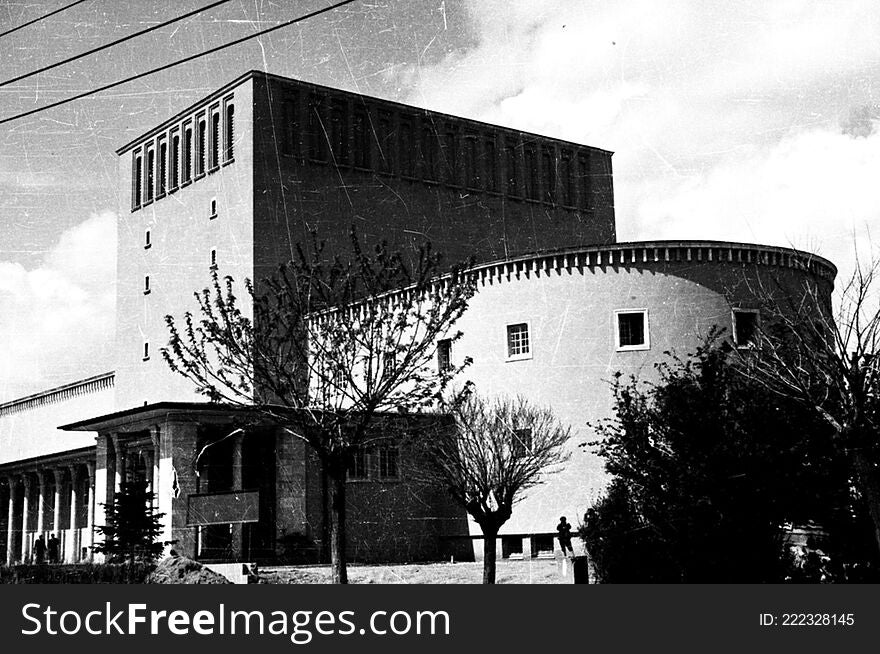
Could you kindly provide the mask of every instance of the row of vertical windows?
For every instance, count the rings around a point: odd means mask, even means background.
[[[219,168],[222,160],[224,164],[234,161],[235,110],[231,95],[220,104],[214,105],[187,119],[180,125],[170,128],[166,134],[158,135],[152,142],[133,150],[132,177],[132,210],[137,209]]]
[[[279,114],[285,125],[276,132],[282,136],[280,146],[282,154],[302,157],[311,161],[365,169],[467,189],[505,194],[509,197],[587,210],[593,207],[593,191],[589,152],[583,149],[500,134],[473,131],[451,121],[430,119],[383,108],[376,108],[335,98],[329,99],[318,93],[307,93],[304,98],[297,94],[287,97]]]

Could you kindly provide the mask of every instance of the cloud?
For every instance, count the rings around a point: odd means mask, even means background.
[[[112,369],[115,325],[116,215],[108,211],[93,215],[84,222],[64,232],[53,249],[47,253],[39,267],[30,270],[17,263],[0,261],[0,394],[1,402]]]
[[[619,237],[628,239],[671,238],[728,238],[816,248],[846,269],[851,262],[853,232],[866,245],[869,233],[880,231],[875,175],[878,170],[876,125],[880,46],[874,30],[880,22],[880,4],[863,0],[828,3],[820,0],[745,0],[735,3],[707,3],[700,0],[610,2],[602,0],[489,0],[471,4],[467,18],[471,46],[455,51],[436,64],[400,71],[415,88],[407,99],[428,107],[614,150],[615,198]]]

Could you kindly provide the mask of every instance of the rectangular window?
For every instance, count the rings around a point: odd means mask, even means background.
[[[180,168],[180,135],[176,132],[172,132],[171,143],[171,152],[169,176],[169,185],[171,192],[177,189],[179,184]]]
[[[523,537],[519,536],[502,536],[501,540],[502,550],[502,558],[511,558],[515,559],[522,558],[523,554]]]
[[[321,103],[321,99],[314,95],[310,100],[308,114],[309,152],[309,158],[316,161],[326,162],[326,137],[324,133],[323,121],[321,115],[322,108]]]
[[[451,360],[451,339],[443,339],[438,341],[437,346],[437,354],[438,372],[442,373],[452,369]]]
[[[647,310],[637,309],[639,310],[621,310],[615,312],[616,346],[618,350],[643,350],[649,348],[649,335],[647,315]]]
[[[210,260],[211,264],[210,263],[211,267],[216,267],[217,263],[217,253],[216,249],[212,249],[211,252]]]
[[[382,358],[383,372],[383,376],[388,374],[389,371],[392,371],[396,368],[397,362],[396,352],[393,351],[383,352]]]
[[[531,556],[534,558],[552,558],[554,554],[554,538],[550,535],[537,535],[531,537]]]
[[[143,168],[143,161],[139,152],[134,154],[132,176],[133,181],[132,202],[132,208],[135,209],[140,207],[142,203]]]
[[[220,114],[219,110],[212,110],[211,113],[210,162],[210,170],[216,170],[219,166],[219,155],[221,146],[220,139]]]
[[[516,458],[520,458],[531,452],[533,443],[531,429],[520,429],[514,431],[512,435],[511,449],[512,455]]]
[[[421,146],[422,150],[423,162],[424,178],[429,181],[437,181],[437,137],[433,129],[426,127],[422,131],[422,141]]]
[[[380,171],[386,173],[391,173],[393,169],[392,158],[393,133],[391,116],[388,112],[382,111],[379,117],[379,141],[381,162],[380,163]]]
[[[354,166],[361,168],[370,168],[370,151],[371,143],[368,117],[366,111],[362,109],[355,110],[353,118],[353,132],[354,142],[353,146]]]
[[[368,456],[366,448],[362,447],[357,447],[352,453],[347,472],[347,476],[349,480],[355,479],[359,480],[368,478]]]
[[[733,336],[735,345],[739,348],[748,348],[754,346],[758,334],[759,318],[758,310],[734,309],[732,317],[733,319]]]
[[[151,291],[150,282],[150,278],[149,276],[145,276],[144,281],[144,288],[143,292],[145,295],[150,293]]]
[[[217,218],[217,201],[214,197],[210,202],[210,208],[209,219],[213,219]]]
[[[505,158],[507,186],[507,195],[517,197],[520,195],[519,191],[518,174],[518,154],[516,146],[512,141],[508,141],[505,146]]]
[[[508,324],[506,329],[507,333],[507,357],[509,360],[516,359],[531,358],[531,349],[529,329],[528,323]]]
[[[235,137],[234,124],[235,120],[234,113],[235,107],[231,102],[227,102],[225,110],[225,148],[224,161],[229,162],[233,160],[234,156],[234,135]]]
[[[207,125],[204,117],[200,117],[197,124],[197,140],[195,158],[196,156],[196,178],[205,174],[206,154]]]
[[[445,182],[450,185],[458,185],[458,163],[457,140],[457,135],[455,131],[451,129],[445,133],[444,138],[445,177]]]
[[[144,341],[143,346],[143,360],[145,361],[149,360],[150,356],[150,347],[149,342]]]
[[[572,175],[572,156],[570,151],[563,150],[561,154],[560,163],[560,182],[562,194],[561,199],[562,204],[566,206],[573,206],[575,205]]]
[[[539,200],[538,189],[538,169],[537,154],[534,147],[525,147],[524,152],[525,164],[524,168],[525,178],[525,194],[527,199],[534,200]]]
[[[159,150],[158,167],[158,171],[157,175],[158,181],[158,188],[157,197],[163,197],[166,192],[168,150],[167,143],[164,138],[159,141],[158,150]]]
[[[497,192],[497,175],[496,164],[495,145],[494,141],[486,141],[484,144],[484,160],[485,170],[486,190],[493,192]]]
[[[146,202],[151,202],[154,197],[155,162],[155,153],[153,149],[147,149],[146,166]]]
[[[347,133],[347,105],[342,101],[338,100],[334,100],[331,105],[330,120],[330,141],[333,159],[336,164],[343,165],[347,164],[348,160]]]
[[[555,156],[553,150],[549,148],[542,149],[542,169],[544,197],[545,201],[552,204],[556,204],[556,184],[557,180]]]
[[[589,159],[586,153],[578,156],[578,182],[579,200],[578,207],[584,210],[588,210],[592,208],[592,193],[590,172]]]
[[[283,104],[283,121],[284,123],[283,136],[281,144],[281,152],[285,155],[292,155],[298,153],[298,149],[296,141],[299,131],[296,110],[296,100],[286,100]]]
[[[414,173],[413,150],[413,131],[411,123],[407,120],[401,120],[399,131],[399,151],[400,173],[405,176],[412,177]]]
[[[192,178],[193,141],[193,134],[191,126],[187,126],[184,131],[183,150],[183,159],[182,184],[189,183]]]
[[[478,142],[476,136],[467,136],[465,140],[465,176],[466,184],[469,188],[476,189],[480,189],[480,175],[478,154],[477,150],[478,146]]]
[[[151,246],[151,229],[146,229],[145,232],[144,249],[149,249]]]
[[[384,445],[377,448],[378,468],[378,479],[394,479],[398,478],[398,460],[399,456],[398,447],[394,445]]]

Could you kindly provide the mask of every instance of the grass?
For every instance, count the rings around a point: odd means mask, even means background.
[[[424,563],[399,565],[370,565],[348,564],[349,582],[357,584],[478,584],[482,582],[482,563]],[[571,583],[571,577],[563,578],[557,568],[557,562],[552,559],[529,559],[525,560],[498,560],[496,570],[496,584],[550,584]],[[331,575],[329,566],[307,566],[297,567],[290,566],[260,569],[260,583],[277,584],[315,584],[330,583]]]

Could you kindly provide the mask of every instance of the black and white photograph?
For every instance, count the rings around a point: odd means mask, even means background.
[[[880,90],[880,3],[855,0],[704,1],[513,0],[3,0],[0,7],[0,577],[3,584],[500,584],[516,585],[713,584],[834,585],[880,583],[880,272]],[[845,628],[854,620],[842,607],[810,619]],[[796,619],[767,613],[760,625]]]

